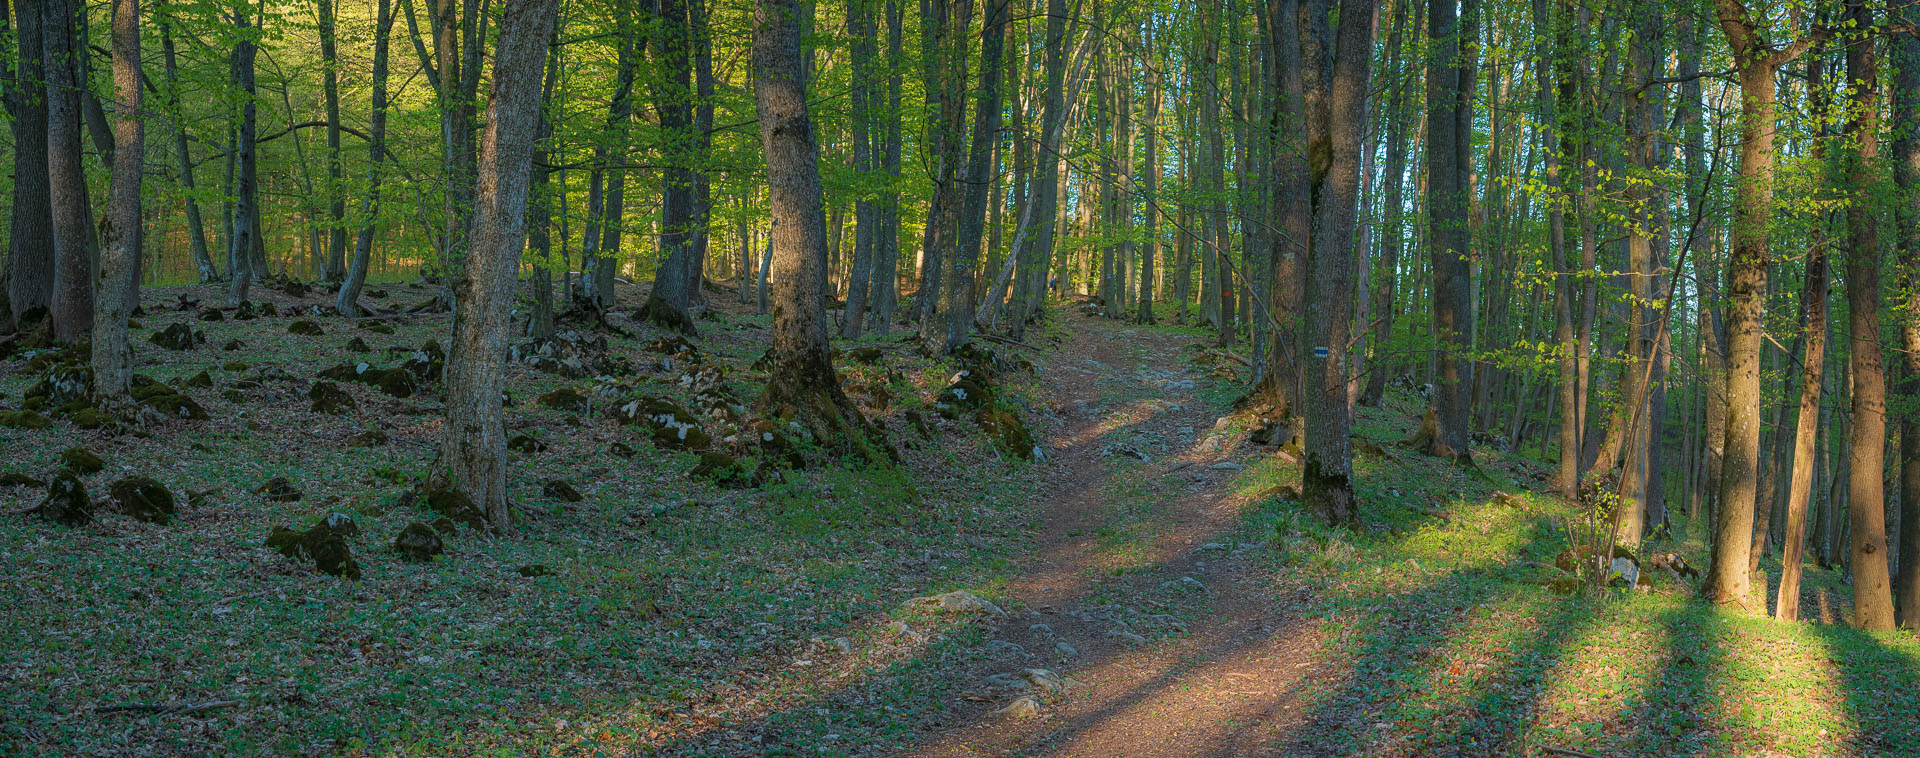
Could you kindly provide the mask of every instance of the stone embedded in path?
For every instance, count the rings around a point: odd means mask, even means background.
[[[1041,705],[1036,697],[1029,695],[1017,698],[1006,706],[993,712],[994,715],[1012,718],[1031,718],[1039,715],[1041,711]]]
[[[979,613],[992,616],[1006,616],[1006,612],[998,606],[970,592],[961,589],[938,595],[913,598],[904,605],[910,606],[929,607],[936,610],[958,613]]]

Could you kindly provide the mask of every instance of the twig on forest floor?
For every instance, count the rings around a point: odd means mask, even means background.
[[[1039,351],[1040,348],[1020,341],[987,333],[979,333],[974,336],[976,336],[993,341],[1026,348],[1032,350]]]
[[[187,714],[242,705],[245,701],[237,700],[216,700],[197,702],[178,702],[169,704],[129,703],[94,707],[93,712],[102,714],[121,712],[138,712],[174,715]]]

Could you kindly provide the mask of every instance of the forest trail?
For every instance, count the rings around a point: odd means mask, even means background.
[[[1208,379],[1183,378],[1181,358],[1188,336],[1073,314],[1071,344],[1040,370],[1044,391],[1063,421],[1049,440],[1052,458],[1034,553],[1007,592],[1019,608],[988,635],[1030,651],[1053,651],[1061,641],[1078,651],[1053,668],[1076,682],[1031,718],[991,714],[1009,698],[984,698],[963,707],[963,726],[941,732],[908,755],[1191,756],[1263,755],[1284,752],[1292,734],[1307,718],[1300,690],[1325,667],[1317,622],[1302,619],[1264,582],[1233,534],[1253,496],[1234,492],[1229,480],[1244,465],[1237,437],[1210,436],[1217,412],[1198,396]],[[1128,440],[1165,440],[1164,451],[1141,451]]]

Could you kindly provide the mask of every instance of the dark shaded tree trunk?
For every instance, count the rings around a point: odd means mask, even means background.
[[[648,298],[638,313],[642,318],[689,335],[696,332],[689,310],[699,285],[692,262],[694,163],[697,157],[697,137],[692,132],[693,105],[692,66],[688,11],[684,0],[659,0],[656,9],[660,37],[656,47],[659,74],[657,111],[663,138],[662,209],[660,242],[661,256]]]
[[[246,301],[253,276],[268,273],[256,266],[260,227],[258,222],[255,72],[256,37],[249,8],[242,4],[235,12],[235,24],[239,40],[232,55],[231,78],[242,99],[241,112],[233,133],[235,202],[228,242],[230,284],[228,300],[234,307]]]
[[[576,299],[577,306],[595,310],[612,309],[616,304],[614,288],[620,230],[624,216],[624,168],[610,168],[625,161],[627,124],[631,120],[632,94],[637,62],[644,54],[643,37],[628,30],[629,38],[622,41],[614,94],[610,102],[606,128],[595,147],[593,168],[589,180],[587,208],[588,226],[584,234],[582,257],[581,286]]]
[[[1452,1],[1429,2],[1428,31],[1430,43],[1427,92],[1427,167],[1429,244],[1433,283],[1433,325],[1438,373],[1433,391],[1434,433],[1416,446],[1432,455],[1459,461],[1470,461],[1469,432],[1473,367],[1466,354],[1473,343],[1474,331],[1470,257],[1473,253],[1470,214],[1471,131],[1470,118],[1475,79],[1474,53],[1476,0],[1464,0],[1457,16]]]
[[[218,282],[220,275],[211,256],[204,228],[204,222],[198,201],[194,196],[196,182],[184,117],[174,41],[172,33],[173,20],[164,18],[161,23],[162,47],[169,106],[175,122],[173,131],[175,156],[181,185],[187,192],[184,205],[192,257],[201,283]]]
[[[384,158],[388,103],[387,83],[391,29],[393,18],[389,0],[378,0],[376,14],[375,45],[372,74],[372,97],[369,129],[368,184],[361,210],[362,225],[357,234],[351,260],[336,299],[336,308],[342,315],[353,317],[362,314],[358,301],[367,275],[378,215],[381,180],[381,163]]]
[[[542,72],[557,13],[557,0],[527,0],[504,9],[494,60],[493,90],[489,100],[476,175],[472,226],[466,235],[471,253],[456,283],[454,321],[445,377],[447,420],[436,469],[444,484],[463,493],[483,511],[493,528],[503,530],[510,525],[505,428],[502,415],[508,320],[514,297],[514,284],[527,229],[527,200],[534,142],[541,120]]]
[[[847,23],[851,37],[851,113],[853,169],[865,185],[874,171],[877,119],[881,90],[878,68],[878,23],[875,17],[878,7],[868,0],[859,0],[850,6]],[[880,209],[871,194],[862,192],[855,202],[855,243],[847,281],[846,305],[842,333],[847,338],[858,338],[863,332],[874,278],[875,242],[879,235]]]
[[[958,348],[970,339],[975,311],[974,288],[975,270],[978,265],[1002,112],[1001,83],[1004,67],[1001,63],[1009,24],[1007,10],[1010,0],[984,0],[986,8],[981,31],[982,64],[979,88],[977,92],[956,245],[948,256],[950,267],[940,294],[939,320],[946,325],[940,353]]]
[[[13,195],[5,287],[10,309],[9,320],[16,321],[30,310],[49,308],[55,280],[54,236],[49,180],[48,104],[45,85],[46,57],[44,34],[47,10],[64,7],[64,0],[18,0],[16,34],[18,57],[8,110],[12,116],[13,150]]]
[[[48,108],[47,137],[54,268],[49,310],[54,336],[64,342],[77,342],[90,336],[94,314],[94,259],[90,204],[86,178],[81,163],[81,80],[77,78],[78,59],[86,53],[77,46],[83,7],[71,0],[52,0],[47,7],[47,23],[44,29],[46,94]]]
[[[324,76],[323,86],[327,123],[329,197],[327,239],[327,254],[324,281],[342,282],[346,274],[347,236],[345,214],[344,176],[341,155],[341,127],[339,97],[339,64],[336,51],[335,10],[332,0],[317,0],[318,27]]]

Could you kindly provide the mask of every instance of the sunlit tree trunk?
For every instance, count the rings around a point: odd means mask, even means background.
[[[375,45],[372,75],[372,110],[370,115],[367,195],[363,199],[361,211],[362,220],[350,262],[336,300],[336,308],[343,316],[359,316],[361,311],[358,302],[368,271],[378,214],[381,179],[381,163],[384,157],[388,103],[387,82],[390,32],[393,21],[389,0],[378,0],[376,14]]]

